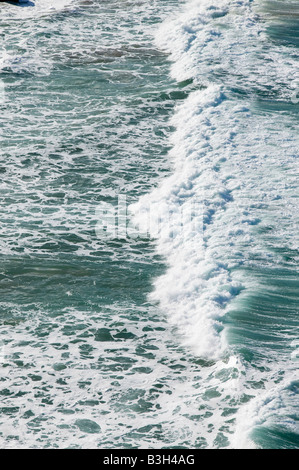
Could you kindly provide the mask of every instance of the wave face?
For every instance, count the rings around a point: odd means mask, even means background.
[[[151,299],[159,302],[169,321],[177,327],[184,343],[203,359],[216,361],[220,369],[228,358],[233,362],[235,371],[229,379],[222,370],[216,377],[223,375],[224,391],[218,383],[219,404],[229,389],[236,391],[235,427],[227,441],[231,447],[293,448],[299,446],[298,411],[298,302],[299,298],[298,251],[298,115],[299,111],[298,28],[298,2],[260,1],[201,0],[188,2],[178,14],[164,22],[156,38],[158,46],[169,53],[172,61],[171,74],[182,88],[187,87],[190,95],[177,107],[171,123],[175,130],[172,135],[169,156],[172,166],[172,175],[162,181],[156,189],[144,196],[131,208],[136,222],[142,229],[147,224],[156,240],[157,251],[166,258],[168,270],[156,280]],[[181,216],[193,212],[194,218]]]

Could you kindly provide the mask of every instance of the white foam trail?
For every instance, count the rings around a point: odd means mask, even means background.
[[[296,373],[295,368],[293,371],[289,371],[286,378],[278,385],[273,382],[268,383],[267,389],[258,394],[246,405],[240,408],[237,416],[235,432],[231,439],[230,446],[235,449],[250,449],[256,447],[251,437],[252,432],[255,428],[263,426],[272,429],[278,428],[282,431],[286,429],[291,432],[299,434],[299,426],[296,417],[290,413],[290,409],[298,409],[298,383],[294,379]]]

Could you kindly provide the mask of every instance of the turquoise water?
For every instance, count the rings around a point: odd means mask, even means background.
[[[246,448],[297,448],[299,443],[298,310],[299,285],[298,268],[298,2],[258,1],[162,1],[38,0],[22,6],[0,4],[1,53],[0,76],[4,91],[0,105],[1,159],[0,363],[0,440],[2,448]],[[100,207],[116,207],[125,196],[129,219],[141,227],[149,207],[160,220],[155,234],[140,232],[139,236],[100,237],[97,231]],[[195,201],[202,217],[195,229],[179,220],[180,208],[194,207]],[[168,230],[167,209],[173,220],[172,231]]]

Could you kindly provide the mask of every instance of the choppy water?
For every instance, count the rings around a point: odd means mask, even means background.
[[[299,444],[298,309],[299,292],[298,253],[298,114],[299,106],[298,42],[299,2],[207,0],[183,1],[104,0],[36,0],[22,6],[0,3],[1,56],[0,73],[4,91],[0,105],[1,156],[0,297],[1,386],[0,425],[0,447],[219,448],[230,447],[297,448]],[[131,219],[140,227],[140,237],[100,237],[96,226],[103,203],[115,206],[125,197]],[[160,221],[150,234],[141,235],[148,213]],[[190,210],[195,218],[182,217]]]

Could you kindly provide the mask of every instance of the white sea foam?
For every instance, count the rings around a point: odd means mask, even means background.
[[[215,211],[223,211],[229,199],[229,193],[223,181],[217,177],[213,169],[219,159],[219,154],[211,155],[207,152],[214,129],[210,119],[220,114],[219,108],[223,102],[224,96],[220,88],[212,85],[209,89],[195,93],[182,105],[173,119],[173,123],[178,128],[172,139],[174,144],[171,154],[175,169],[174,174],[151,194],[141,199],[133,209],[137,213],[146,213],[146,207],[165,223],[165,214],[171,213],[171,226],[175,227],[169,237],[164,231],[163,222],[158,228],[158,249],[161,254],[166,255],[169,266],[167,274],[156,281],[156,289],[152,297],[161,301],[162,307],[168,311],[170,318],[186,335],[198,354],[215,358],[223,352],[224,342],[219,330],[219,319],[224,315],[226,303],[240,286],[232,281],[225,263],[222,259],[217,259],[207,245],[206,228],[211,222]],[[190,212],[189,206],[198,211],[193,219],[181,220],[181,211]],[[230,139],[228,134],[220,137]],[[139,225],[143,222],[139,214]]]
[[[181,82],[192,79],[199,89],[192,92],[183,104],[178,105],[171,123],[176,129],[171,138],[172,149],[169,154],[173,167],[171,176],[161,181],[158,187],[131,207],[134,220],[141,229],[148,224],[149,214],[155,214],[155,220],[160,220],[159,226],[152,224],[152,233],[159,253],[164,256],[167,264],[167,272],[156,280],[151,298],[159,303],[171,322],[176,325],[185,341],[198,355],[219,360],[230,349],[223,326],[223,319],[238,294],[244,289],[254,292],[256,281],[242,275],[240,267],[248,265],[255,259],[263,260],[264,264],[275,261],[275,253],[268,250],[255,230],[260,224],[274,226],[278,244],[282,241],[294,250],[298,248],[298,219],[295,196],[298,167],[296,156],[299,145],[296,129],[296,115],[292,99],[298,74],[295,55],[282,45],[269,44],[264,25],[250,1],[207,1],[190,1],[180,15],[165,22],[157,35],[157,44],[172,55],[172,77]],[[228,382],[230,388],[237,388],[240,397],[247,390],[255,397],[252,404],[240,406],[237,422],[237,431],[231,443],[233,447],[255,447],[248,437],[254,426],[261,422],[267,423],[272,415],[268,412],[267,397],[281,396],[274,378],[269,377],[265,398],[245,384],[250,374],[256,379],[254,370],[248,372],[237,358],[239,375]],[[195,205],[199,208],[197,229],[190,219],[182,226],[182,212],[185,207],[187,211]],[[277,370],[289,367],[278,359]],[[169,231],[169,214],[171,214],[171,231]]]
[[[289,98],[293,96],[295,87],[299,77],[297,63],[297,54],[291,55],[288,47],[281,45],[277,47],[273,43],[269,49],[269,40],[265,32],[265,26],[262,20],[261,2],[246,0],[237,1],[233,0],[193,0],[188,2],[182,14],[165,22],[158,32],[156,39],[157,45],[171,54],[172,62],[172,75],[176,80],[181,81],[192,78],[197,82],[206,86],[213,82],[219,82],[228,86],[240,88],[250,92],[250,88],[278,92],[282,98]]]
[[[236,426],[235,432],[231,439],[231,447],[235,449],[247,449],[256,448],[252,438],[252,431],[256,428],[280,429],[281,432],[291,432],[295,434],[299,434],[299,428],[297,419],[295,415],[291,410],[298,410],[299,401],[298,396],[299,392],[298,383],[294,377],[296,377],[296,369],[288,371],[287,375],[278,385],[270,379],[265,390],[260,391],[248,404],[241,407],[237,415]]]
[[[6,69],[16,73],[26,73],[43,75],[47,75],[51,72],[52,63],[50,59],[44,56],[40,46],[31,40],[33,36],[29,34],[31,28],[38,30],[41,25],[32,26],[32,23],[22,23],[24,30],[24,35],[20,34],[20,25],[19,21],[29,20],[30,21],[39,18],[51,15],[64,11],[70,11],[75,8],[75,0],[29,0],[28,2],[14,3],[1,3],[0,8],[0,27],[2,22],[11,21],[11,26],[10,28],[12,36],[15,30],[15,35],[17,39],[16,48],[12,48],[12,42],[7,44],[3,43],[0,47],[0,70]]]
[[[0,10],[0,20],[13,20],[26,19],[43,16],[59,12],[67,9],[72,8],[73,0],[30,0],[14,4],[7,3],[1,3]]]
[[[173,76],[180,80],[192,78],[199,89],[177,108],[171,123],[175,126],[169,157],[173,165],[173,174],[133,208],[137,222],[147,227],[149,215],[153,215],[152,234],[157,240],[157,248],[169,265],[165,275],[157,279],[152,296],[196,353],[207,358],[221,359],[205,368],[200,361],[185,359],[187,352],[171,347],[172,329],[165,329],[164,317],[152,319],[146,304],[137,322],[135,306],[113,305],[107,313],[87,298],[87,310],[63,308],[64,299],[78,296],[73,278],[88,275],[86,269],[68,273],[73,283],[66,284],[54,319],[38,305],[21,304],[2,305],[13,313],[14,326],[5,325],[6,378],[2,386],[16,393],[5,397],[6,407],[20,407],[10,424],[3,426],[2,447],[49,445],[87,447],[127,445],[129,441],[145,447],[157,447],[162,443],[173,446],[189,445],[221,448],[228,443],[216,441],[224,427],[230,435],[240,396],[248,391],[254,402],[242,406],[237,414],[237,431],[231,442],[232,447],[248,446],[248,435],[254,425],[272,420],[266,403],[245,383],[248,378],[257,381],[260,377],[257,371],[248,371],[237,355],[221,360],[228,347],[223,321],[232,302],[243,288],[254,289],[257,282],[238,273],[237,268],[256,259],[275,261],[275,255],[267,250],[254,231],[262,218],[272,226],[274,216],[277,240],[298,248],[297,212],[294,195],[297,182],[295,157],[298,144],[295,119],[281,112],[279,122],[275,113],[260,111],[260,103],[251,101],[249,92],[256,84],[263,93],[269,86],[285,106],[293,105],[287,100],[295,88],[292,78],[296,76],[295,59],[274,47],[267,52],[263,28],[248,2],[201,1],[190,4],[184,15],[164,24],[156,41],[173,55]],[[99,101],[78,94],[78,107],[66,110],[56,109],[56,119],[48,119],[52,109],[41,106],[42,87],[31,95],[25,92],[21,98],[31,111],[31,104],[43,114],[28,118],[16,100],[12,100],[12,135],[16,138],[28,133],[30,144],[24,153],[33,152],[31,165],[20,164],[22,138],[7,151],[6,172],[0,188],[5,196],[10,197],[10,221],[1,226],[1,252],[12,255],[12,267],[22,252],[36,261],[36,256],[49,253],[44,241],[58,242],[53,235],[73,234],[83,238],[82,226],[89,227],[94,189],[87,188],[83,195],[71,184],[65,190],[65,197],[54,204],[47,192],[53,182],[71,169],[79,176],[82,169],[80,158],[90,161],[93,187],[99,186],[99,195],[114,193],[114,188],[105,187],[99,168],[97,142],[110,139],[101,126],[79,115],[85,109],[99,121]],[[66,51],[57,48],[56,23],[45,24],[51,33],[44,41],[47,46],[40,55],[33,49],[18,62],[19,54],[6,55],[4,67],[13,72],[32,72],[39,75],[50,69],[54,53],[56,58],[71,57],[79,63],[86,54],[89,35],[77,35],[63,26],[60,41],[70,38]],[[116,132],[126,135],[128,119],[138,120],[137,105],[131,109],[116,101],[104,118],[107,129],[115,128],[115,121],[124,123]],[[117,162],[113,157],[107,172],[121,175],[111,180],[114,186],[123,187],[123,174],[132,166],[132,159],[123,152]],[[54,275],[66,276],[65,263],[62,259],[61,266],[41,267],[29,264],[22,277],[30,274],[51,280]],[[77,241],[77,254],[83,261],[104,249],[98,241],[91,241],[88,233],[86,243]],[[80,136],[77,154],[64,145],[66,136],[60,133],[66,122],[57,118],[74,115],[75,127],[70,126],[68,137]],[[86,418],[102,425],[102,436],[84,434],[76,427],[76,418]],[[148,121],[126,140],[121,140],[118,146],[136,153],[135,140],[146,141],[144,130],[149,128]],[[87,57],[96,58],[96,43],[110,47],[111,36],[102,37],[100,28],[94,33]],[[113,38],[121,46],[141,40],[139,34],[128,28]],[[34,8],[9,8],[1,5],[1,14],[33,15]],[[2,288],[17,290],[13,270],[1,280]],[[267,393],[272,396],[285,392],[276,387],[274,373],[268,384]],[[112,335],[109,342],[96,339],[98,329],[105,329]],[[63,3],[56,1],[56,9],[48,6],[42,15],[55,14]],[[111,340],[124,331],[137,340]],[[42,132],[47,146],[34,156]],[[245,97],[232,95],[231,88],[239,84]],[[37,211],[31,212],[31,197],[39,198]],[[39,220],[42,227],[23,228],[33,220]],[[22,360],[30,375],[24,381],[24,368],[18,365]],[[23,118],[23,127],[15,126],[14,117]],[[152,406],[147,413],[140,413],[142,399],[144,406]],[[169,393],[153,392],[157,384]],[[154,115],[152,127],[163,125]],[[123,418],[130,412],[130,430]],[[144,261],[144,254],[141,250],[136,259]],[[137,177],[135,194],[141,189]],[[91,279],[100,283],[98,272]],[[46,29],[40,21],[41,37]],[[128,255],[125,249],[122,261],[126,262]],[[67,89],[60,96],[67,100]],[[50,203],[52,210],[50,214],[45,209]],[[92,126],[94,139],[88,138]],[[42,394],[36,399],[37,387]],[[45,99],[53,100],[51,92]],[[124,15],[132,15],[129,8]],[[29,34],[29,45],[34,43]]]

